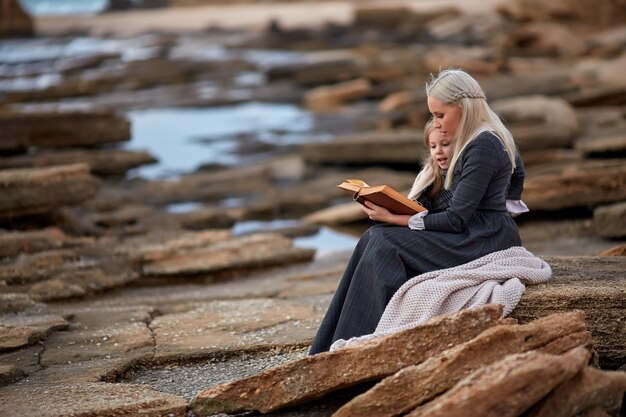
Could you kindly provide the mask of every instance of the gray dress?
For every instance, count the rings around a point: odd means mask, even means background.
[[[374,331],[387,304],[393,295],[408,279],[423,273],[455,266],[472,261],[489,253],[522,245],[517,226],[506,210],[506,200],[512,178],[523,183],[523,166],[518,167],[517,174],[512,176],[510,160],[498,138],[492,133],[484,131],[468,144],[456,164],[452,188],[452,195],[445,210],[429,213],[424,219],[425,230],[412,230],[407,227],[384,224],[376,225],[367,230],[359,240],[311,347],[310,354],[327,351],[335,340],[370,334]]]

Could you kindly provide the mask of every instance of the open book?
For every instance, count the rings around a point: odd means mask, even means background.
[[[388,185],[370,186],[361,180],[355,179],[348,179],[336,186],[353,194],[353,199],[363,205],[366,200],[378,205],[384,207],[394,214],[408,215],[412,215],[422,211],[427,210],[423,206],[400,193]]]

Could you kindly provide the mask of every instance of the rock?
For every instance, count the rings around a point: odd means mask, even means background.
[[[603,2],[599,3],[591,0],[584,0],[580,1],[570,0],[560,0],[547,3],[537,0],[510,0],[497,6],[498,11],[508,17],[518,21],[555,21],[575,23],[581,23],[592,28],[606,28],[607,26],[620,25],[626,20],[626,13],[619,3],[611,2]]]
[[[67,236],[59,228],[53,227],[32,231],[26,231],[0,232],[0,258],[5,257],[15,257],[21,253],[30,253],[62,248],[65,245],[73,241],[73,239]]]
[[[492,47],[483,47],[479,46],[469,47],[465,47],[445,46],[447,47],[436,49],[431,49],[424,58],[427,69],[432,73],[436,73],[442,68],[459,67],[477,77],[486,76],[490,76],[500,71],[504,63],[504,58],[500,50]]]
[[[581,56],[586,53],[589,48],[589,44],[587,40],[576,32],[560,24],[552,23],[528,23],[511,32],[504,41],[504,47],[517,54],[525,54],[533,56]]]
[[[299,85],[306,86],[313,86],[333,84],[354,79],[359,77],[360,73],[354,54],[348,51],[320,51],[306,54],[302,59],[295,63],[272,65],[265,72],[269,82],[282,79],[291,79]]]
[[[164,416],[181,417],[186,416],[186,401],[175,395],[158,392],[145,385],[113,384],[102,382],[92,383],[60,383],[45,385],[5,387],[3,394],[4,401],[0,404],[0,415],[35,415],[43,417],[58,417],[72,415],[92,416],[115,415],[140,415],[148,417]]]
[[[196,304],[195,308],[187,312],[164,315],[156,318],[151,322],[150,327],[153,331],[156,345],[154,360],[158,363],[166,363],[188,361],[230,351],[256,351],[283,346],[300,346],[309,344],[315,334],[318,317],[311,306],[297,302],[261,298],[255,299],[210,302]]]
[[[431,357],[420,364],[406,367],[394,375],[384,379],[371,389],[353,399],[334,413],[332,417],[365,416],[375,416],[380,417],[401,415],[447,391],[462,379],[481,368],[503,359],[508,355],[537,349],[551,342],[586,329],[582,312],[571,313],[551,315],[524,325],[499,325],[488,329],[471,340],[444,351],[440,355]],[[577,345],[573,345],[561,352],[557,351],[552,353],[561,354]],[[591,346],[591,337],[588,333],[587,343]]]
[[[18,0],[0,0],[0,38],[23,37],[30,37],[34,35],[34,23],[32,19],[22,8]]]
[[[427,151],[423,143],[423,131],[408,130],[404,131],[376,132],[367,132],[338,136],[331,141],[303,144],[302,153],[306,162],[320,164],[354,165],[411,164],[417,168],[425,156]],[[382,180],[376,179],[377,182]]]
[[[428,416],[445,416],[449,417],[472,416],[489,416],[516,417],[533,405],[558,385],[572,377],[586,365],[591,355],[585,348],[576,348],[561,356],[544,354],[534,351],[509,356],[498,362],[478,370],[461,381],[453,388],[441,396],[408,414],[407,417]]]
[[[523,199],[531,210],[541,210],[550,211],[580,207],[593,207],[604,204],[626,200],[626,166],[620,159],[610,163],[605,160],[595,166],[590,164],[588,170],[580,170],[581,166],[577,166],[579,173],[571,169],[560,174],[548,173],[540,176],[536,173],[529,177],[525,182]]]
[[[0,293],[0,314],[13,313],[19,313],[28,310],[43,310],[46,304],[35,302],[28,294],[18,293]]]
[[[579,132],[580,128],[577,116],[572,106],[563,99],[544,96],[534,95],[497,100],[492,105],[493,110],[506,122],[514,137],[518,146],[521,151],[541,149],[570,147],[573,138]]]
[[[119,142],[126,141],[130,138],[130,124],[126,117],[111,111],[89,112],[17,112],[1,111],[0,116],[0,123],[4,127],[0,133],[0,151],[9,151],[26,150],[33,147],[39,148],[44,147],[56,148],[69,147],[90,147]]]
[[[337,84],[318,87],[308,91],[304,97],[304,106],[311,110],[319,112],[330,111],[335,109],[347,101],[353,100],[365,97],[370,93],[371,87],[369,81],[361,78],[356,80],[346,81]]]
[[[531,96],[535,95],[556,96],[562,96],[568,93],[577,93],[579,89],[579,85],[572,80],[569,69],[559,69],[552,71],[547,71],[539,73],[534,72],[526,74],[516,75],[503,74],[494,76],[481,81],[481,85],[489,101],[493,102],[496,100],[518,96]],[[568,102],[572,103],[569,99]]]
[[[273,265],[287,264],[310,260],[313,256],[316,250],[294,248],[290,239],[274,234],[255,234],[236,238],[223,242],[214,244],[205,249],[188,250],[162,259],[150,260],[144,264],[142,270],[144,275],[161,276],[178,276],[204,274],[210,274],[218,272],[239,269],[251,269]]]
[[[359,206],[353,202],[336,205],[311,213],[301,219],[305,222],[315,224],[323,224],[334,225],[350,223],[367,219],[367,216]]]
[[[495,325],[501,313],[501,306],[490,305],[479,309],[465,310],[453,315],[440,317],[408,330],[374,339],[356,347],[318,354],[278,366],[255,376],[225,384],[200,392],[191,402],[190,407],[193,412],[199,415],[207,415],[223,412],[229,413],[245,410],[256,410],[266,413],[283,407],[297,404],[319,398],[334,390],[385,377],[394,373],[406,366],[419,363],[431,356],[444,350],[452,344],[460,343],[474,337],[485,329]]]
[[[626,202],[622,202],[606,206],[600,206],[595,209],[593,215],[593,223],[595,231],[601,236],[607,238],[617,238],[626,237]]]
[[[78,150],[76,151],[39,152],[22,156],[14,156],[0,160],[0,169],[25,168],[45,167],[81,163],[85,163],[90,167],[90,172],[96,175],[107,176],[121,176],[131,169],[144,165],[158,162],[149,152],[144,152],[121,150]]]
[[[457,16],[461,13],[456,7],[435,7],[428,10],[414,10],[408,5],[378,3],[380,4],[362,4],[356,5],[354,12],[354,26],[375,27],[381,29],[398,29],[399,27],[416,26],[418,27],[428,21],[443,17],[452,17]]]
[[[585,410],[596,407],[606,410],[618,415],[626,388],[626,371],[604,371],[585,366],[578,374],[555,389],[547,397],[533,413],[533,417],[563,417],[577,415]]]
[[[8,314],[3,314],[0,318],[0,336],[0,352],[12,350],[42,341],[53,331],[58,330],[66,329],[69,324],[63,317],[52,315],[44,315],[28,316]]]
[[[95,195],[100,185],[99,181],[90,175],[88,166],[84,164],[74,164],[48,168],[32,168],[16,169],[0,171],[0,218],[8,218],[48,212],[64,206],[77,204],[89,199]]]
[[[596,85],[582,88],[578,91],[571,92],[563,95],[564,98],[573,105],[579,107],[588,106],[608,106],[623,105],[626,101],[626,85]]]
[[[520,323],[527,323],[538,318],[557,312],[563,312],[576,309],[584,311],[587,327],[594,339],[594,348],[599,353],[600,366],[605,369],[614,369],[622,366],[626,352],[626,335],[623,331],[623,313],[626,306],[626,284],[622,278],[626,261],[626,257],[544,257],[553,270],[553,278],[546,284],[528,286],[519,303],[511,314],[512,318],[518,319]]]
[[[599,254],[599,256],[626,256],[626,244],[618,246],[605,251]]]
[[[574,146],[578,150],[587,156],[601,155],[622,154],[626,151],[626,133],[612,135],[591,137],[585,137],[576,139]]]
[[[18,381],[27,375],[20,369],[12,365],[0,365],[0,387],[3,386],[8,385],[14,382]]]

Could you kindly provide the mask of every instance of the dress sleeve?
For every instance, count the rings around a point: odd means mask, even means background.
[[[511,176],[510,184],[507,193],[507,200],[521,200],[521,197],[524,185],[525,175],[525,168],[521,157],[518,151],[516,157],[516,167],[514,171]]]
[[[448,209],[442,212],[429,215],[424,218],[425,230],[429,230],[460,233],[465,230],[470,219],[483,198],[490,183],[493,178],[500,163],[496,146],[489,140],[485,140],[479,137],[475,139],[467,146],[459,160],[461,168],[454,173],[457,177],[454,192]]]

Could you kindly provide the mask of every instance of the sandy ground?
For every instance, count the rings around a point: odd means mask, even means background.
[[[324,2],[308,1],[285,3],[217,5],[114,12],[91,16],[70,16],[40,17],[35,20],[38,35],[53,35],[75,30],[86,30],[93,35],[112,35],[129,36],[152,31],[173,31],[177,32],[196,31],[216,26],[227,28],[243,28],[258,30],[265,28],[272,19],[278,20],[283,27],[314,27],[330,22],[341,24],[351,23],[355,8],[379,4],[387,5],[392,4],[405,5],[415,10],[423,11],[452,6],[469,13],[477,13],[492,9],[504,0],[408,0],[391,2],[348,1]]]

